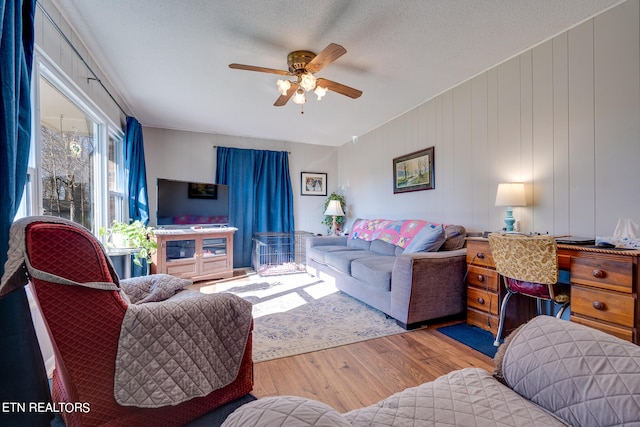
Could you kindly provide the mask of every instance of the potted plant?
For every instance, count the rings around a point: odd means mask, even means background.
[[[338,194],[334,192],[329,195],[324,204],[323,212],[325,212],[331,200],[339,200],[342,210],[346,213],[346,202],[344,196]],[[335,218],[331,215],[325,215],[324,219],[321,223],[332,229],[333,220]],[[346,214],[345,216],[335,216],[336,224],[339,231],[346,218]]]
[[[107,240],[107,245],[116,248],[133,248],[138,249],[134,254],[133,260],[135,264],[142,267],[142,259],[150,263],[151,257],[157,250],[157,244],[154,238],[154,228],[144,225],[141,221],[137,220],[131,223],[126,223],[118,221],[113,221],[110,227],[102,227],[99,232],[101,237],[106,236]]]

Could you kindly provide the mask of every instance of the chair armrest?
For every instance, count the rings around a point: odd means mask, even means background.
[[[339,245],[347,245],[348,236],[315,236],[313,237],[308,237],[306,240],[306,247],[308,248],[316,246]]]
[[[155,274],[144,276],[120,280],[120,286],[132,304],[137,304],[162,301],[166,300],[187,286],[192,284],[192,280],[183,279],[165,274]]]

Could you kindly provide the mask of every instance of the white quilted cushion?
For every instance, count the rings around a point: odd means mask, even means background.
[[[497,381],[485,370],[477,368],[467,368],[462,370],[454,371],[431,382],[397,393],[374,405],[346,413],[345,417],[354,426],[411,426],[415,427],[440,426],[564,426],[559,420]]]
[[[317,401],[293,396],[278,396],[264,398],[245,404],[229,415],[221,427],[248,427],[257,426],[280,427],[349,427],[350,425],[337,411],[325,404]]]
[[[542,406],[573,426],[640,425],[640,347],[597,330],[548,316],[538,316],[529,322],[512,338],[503,360],[503,374],[506,381],[516,392]]]

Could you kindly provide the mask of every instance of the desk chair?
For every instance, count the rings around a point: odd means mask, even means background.
[[[527,236],[515,234],[507,234],[491,233],[488,238],[496,270],[503,278],[507,293],[502,301],[500,313],[499,325],[494,345],[498,347],[503,330],[507,304],[512,295],[520,294],[537,299],[537,315],[542,314],[542,301],[550,301],[561,306],[556,316],[560,319],[570,302],[568,287],[558,283],[558,270],[557,247],[555,240],[552,236]]]

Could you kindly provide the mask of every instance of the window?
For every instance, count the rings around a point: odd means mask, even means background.
[[[47,215],[65,218],[81,224],[96,233],[100,227],[108,225],[114,220],[123,220],[125,215],[124,160],[122,132],[108,121],[84,95],[71,89],[65,77],[50,71],[43,62],[38,62],[37,84],[35,88],[40,107],[34,111],[34,137],[32,141],[32,158],[25,198],[30,197],[32,209],[27,202],[24,213]]]
[[[107,223],[110,224],[115,220],[122,221],[125,216],[123,212],[125,201],[125,187],[123,170],[124,162],[124,148],[122,138],[116,138],[113,136],[109,136],[107,150],[108,154],[107,158],[108,164],[108,178],[107,182],[108,192],[108,202]]]
[[[41,76],[40,81],[40,166],[41,202],[42,214],[65,218],[83,225],[91,230],[95,221],[96,190],[95,185],[95,156],[99,153],[98,124],[89,117],[51,84],[51,83]]]

